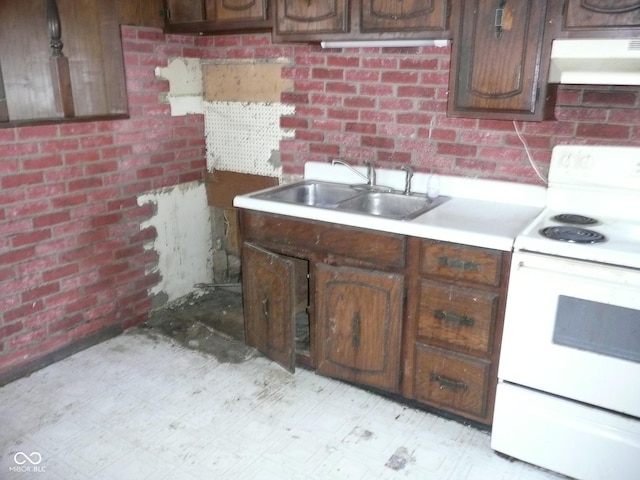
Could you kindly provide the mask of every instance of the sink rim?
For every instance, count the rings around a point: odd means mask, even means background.
[[[362,215],[369,217],[382,218],[398,220],[412,220],[448,201],[450,197],[442,196],[432,199],[423,194],[417,193],[407,194],[382,185],[371,186],[366,184],[346,184],[316,180],[307,179],[300,181],[275,187],[250,195],[257,199],[302,206]],[[384,198],[389,197],[399,204],[407,201],[420,203],[424,202],[423,206],[419,206],[414,210],[409,209],[407,213],[397,214],[385,211],[379,213],[366,208],[359,208],[353,204],[376,196]],[[313,202],[300,201],[293,198],[287,198],[283,194],[290,191],[318,185],[347,194],[344,198]]]

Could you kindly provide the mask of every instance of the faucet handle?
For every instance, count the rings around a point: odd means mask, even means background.
[[[402,165],[400,168],[406,172],[405,184],[405,188],[403,193],[408,196],[411,192],[411,181],[414,173],[412,168],[410,166],[406,165]]]
[[[376,185],[376,175],[374,163],[371,161],[366,160],[362,162],[367,166],[367,173],[368,183],[371,187]]]

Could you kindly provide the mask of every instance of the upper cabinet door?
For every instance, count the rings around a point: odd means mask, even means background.
[[[534,0],[458,0],[453,2],[452,26],[456,31],[452,55],[448,115],[461,117],[538,120],[544,117],[543,107],[546,102],[546,89],[548,73],[548,58],[551,42],[550,35],[545,38],[546,1]]]
[[[348,0],[276,0],[276,26],[274,34],[278,35],[312,34],[343,33],[348,32],[349,16],[348,12],[349,4]]]
[[[266,0],[207,0],[206,10],[208,19],[215,19],[216,24],[221,24],[229,22],[245,22],[267,20],[267,4]]]
[[[3,86],[6,102],[0,98],[0,126],[15,126],[29,123],[111,117],[122,118],[128,116],[128,110],[120,28],[115,0],[59,0],[49,3],[42,0],[1,0],[0,5],[0,58]]]
[[[167,23],[174,24],[193,22],[199,22],[205,20],[205,9],[204,0],[165,0],[167,11]]]
[[[562,28],[562,32],[567,36],[596,35],[600,34],[608,36],[627,36],[631,33],[638,33],[632,29],[640,29],[640,1],[636,0],[565,0]]]
[[[361,32],[378,32],[435,31],[442,32],[447,30],[447,0],[361,0]]]

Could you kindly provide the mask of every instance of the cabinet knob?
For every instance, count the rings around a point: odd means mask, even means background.
[[[449,322],[467,326],[474,326],[475,320],[471,317],[467,316],[445,311],[440,309],[434,310],[434,316],[436,319],[448,321]]]
[[[447,388],[454,389],[467,390],[469,386],[465,382],[458,380],[451,379],[439,374],[433,372],[430,376],[430,380],[436,382],[440,384],[440,388]]]

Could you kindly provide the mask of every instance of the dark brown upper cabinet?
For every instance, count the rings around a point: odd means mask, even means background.
[[[128,111],[120,29],[114,0],[46,0],[2,0],[0,4],[0,61],[2,88],[6,101],[0,100],[0,126],[13,126],[30,124],[105,118],[122,118],[127,116]]]
[[[274,41],[364,40],[379,39],[449,38],[447,0],[358,0],[350,2],[346,0],[275,0],[275,10]]]
[[[225,33],[231,31],[243,31],[269,30],[272,25],[269,6],[269,0],[165,0],[165,31],[173,33],[189,33],[206,34]]]
[[[163,18],[161,14],[163,9],[163,0],[116,0],[119,22],[124,25],[129,25],[150,27],[159,28],[163,28]]]
[[[549,106],[552,102],[548,95],[547,83],[552,31],[545,28],[548,16],[552,14],[547,1],[533,0],[455,0],[452,4],[452,28],[454,32],[454,41],[449,86],[448,115],[457,117],[487,118],[517,120],[541,120],[549,116],[552,110]]]
[[[637,37],[640,30],[640,1],[636,0],[564,0],[563,13],[560,32],[557,36],[562,37]]]

